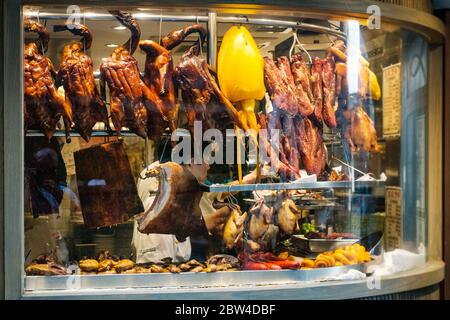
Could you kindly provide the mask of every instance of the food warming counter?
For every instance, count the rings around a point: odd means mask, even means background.
[[[273,299],[275,290],[277,299],[339,299],[381,297],[435,297],[445,272],[442,260],[442,168],[439,160],[442,156],[442,46],[444,29],[439,20],[424,12],[376,1],[281,1],[275,6],[268,1],[241,2],[195,1],[185,4],[174,1],[147,3],[123,1],[110,6],[100,0],[55,6],[43,1],[8,1],[4,2],[4,73],[9,76],[4,89],[4,191],[5,296],[12,299],[67,298],[220,299]],[[164,249],[169,242],[176,254]]]

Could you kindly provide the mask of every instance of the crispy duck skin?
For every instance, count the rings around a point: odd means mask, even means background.
[[[308,67],[300,54],[297,54],[292,57],[291,69],[297,94],[297,99],[299,100],[300,112],[303,116],[308,116],[314,112],[314,107],[312,103],[314,101],[313,94],[311,89],[310,72]]]
[[[322,67],[322,61],[318,57],[314,57],[311,72],[311,77],[312,89],[314,100],[313,99],[314,107],[314,111],[311,116],[317,123],[317,124],[321,125],[323,121],[323,98]]]
[[[379,152],[379,146],[377,142],[377,136],[375,128],[372,120],[362,107],[358,106],[351,119],[350,123],[347,127],[344,136],[347,141],[352,152],[357,152],[361,150],[369,152]]]
[[[298,132],[298,144],[303,166],[308,174],[316,174],[319,178],[324,171],[327,162],[325,149],[321,133],[321,129],[308,118],[300,118],[296,120],[296,128]]]
[[[72,124],[72,113],[70,103],[58,94],[54,78],[56,74],[52,63],[44,54],[47,49],[49,40],[49,34],[45,27],[34,21],[27,19],[24,22],[24,30],[27,32],[36,32],[38,35],[38,41],[27,44],[24,49],[24,107],[25,129],[40,129],[45,135],[50,140],[56,130],[57,124],[62,116],[63,118],[67,142],[70,142],[70,136],[69,131]]]
[[[335,128],[337,124],[336,119],[334,108],[335,102],[335,92],[336,94],[335,85],[335,65],[334,58],[330,55],[322,61],[323,71],[322,69],[323,89],[323,118],[326,125],[330,128]]]
[[[57,85],[62,84],[65,91],[66,99],[71,102],[73,118],[75,128],[80,134],[84,140],[89,141],[93,128],[97,122],[101,121],[105,124],[105,128],[110,132],[111,130],[109,125],[107,108],[100,96],[94,80],[92,59],[84,52],[90,48],[92,41],[92,36],[87,27],[81,24],[72,24],[69,29],[69,25],[54,25],[54,32],[68,30],[74,34],[82,37],[81,41],[69,44],[64,47],[57,77]]]
[[[149,118],[148,135],[152,140],[159,140],[162,134],[167,127],[172,131],[176,130],[177,126],[179,108],[176,102],[176,95],[174,83],[174,69],[172,56],[168,50],[154,41],[148,40],[140,41],[139,46],[146,54],[146,58],[144,76],[144,82],[154,97],[151,101],[148,101],[148,114]],[[162,114],[158,111],[162,109]]]
[[[220,90],[216,81],[210,72],[210,68],[203,57],[199,57],[200,48],[206,37],[206,31],[204,27],[200,25],[196,25],[191,28],[199,33],[200,37],[199,41],[188,49],[182,56],[180,61],[175,70],[175,75],[176,81],[182,93],[182,97],[184,102],[188,120],[188,127],[192,132],[194,125],[194,121],[202,121],[204,130],[209,128],[220,127],[223,125],[220,115],[226,112],[233,123],[243,130],[247,130],[248,126],[240,120],[238,113],[236,109]],[[178,36],[180,31],[174,31],[165,38],[170,39],[174,34]],[[175,43],[179,44],[181,42],[178,38]],[[172,45],[167,46],[172,48]]]
[[[112,122],[119,137],[121,132],[121,127],[127,127],[139,136],[145,138],[147,137],[147,132],[148,114],[145,102],[154,100],[155,96],[146,86],[142,80],[139,72],[137,60],[132,56],[138,45],[141,32],[138,23],[129,13],[120,11],[110,11],[111,14],[115,16],[117,20],[131,31],[131,37],[126,43],[114,50],[110,57],[104,60],[100,67],[101,79],[100,77],[101,93],[105,99],[105,83],[108,83],[110,94],[110,105]],[[162,114],[162,110],[157,110]]]
[[[287,67],[288,62],[286,57],[278,58],[277,64],[271,59],[265,56],[264,61],[264,77],[265,85],[271,97],[272,102],[275,107],[293,116],[297,114],[299,110],[298,103],[296,96],[296,92],[290,67]]]

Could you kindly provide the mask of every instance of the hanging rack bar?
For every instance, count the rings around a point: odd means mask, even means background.
[[[236,23],[243,24],[266,25],[276,26],[296,29],[300,30],[311,31],[329,34],[341,39],[345,40],[347,34],[337,29],[301,22],[285,20],[268,19],[258,18],[249,18],[245,16],[216,16],[216,23]],[[208,16],[189,16],[167,15],[162,15],[162,21],[167,22],[208,22]],[[32,12],[24,14],[30,18],[36,18],[39,16],[40,19],[68,19],[70,14],[62,13]],[[86,17],[86,19],[95,20],[114,20],[113,16],[107,13],[97,13],[88,12],[78,14],[70,15],[70,17]],[[144,21],[160,21],[161,15],[157,14],[141,13],[132,14],[136,19]]]

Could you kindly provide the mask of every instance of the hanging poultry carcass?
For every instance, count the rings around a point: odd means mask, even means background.
[[[371,152],[375,153],[379,151],[379,146],[377,140],[377,134],[372,120],[369,116],[360,105],[356,109],[356,111],[352,111],[353,115],[350,120],[350,123],[348,124],[344,133],[344,136],[352,152],[364,151]]]
[[[85,25],[79,24],[72,24],[70,25],[54,25],[54,31],[58,32],[67,30],[78,36],[83,37],[80,41],[69,44],[64,47],[57,77],[57,85],[63,85],[66,97],[71,103],[74,126],[84,140],[89,141],[93,128],[97,122],[103,122],[108,132],[111,131],[109,124],[107,109],[105,104],[101,98],[95,84],[92,59],[85,52],[90,48],[92,41],[92,36],[89,30]]]
[[[156,101],[147,101],[148,105],[148,135],[151,139],[156,141],[160,139],[167,126],[173,132],[177,127],[179,107],[176,100],[176,92],[174,82],[174,69],[172,56],[169,50],[154,41],[148,40],[139,41],[139,46],[146,54],[144,77],[144,81],[149,89],[157,99]],[[160,115],[160,109],[164,112]]]
[[[57,128],[58,123],[62,116],[65,129],[66,141],[70,143],[70,130],[72,123],[72,112],[70,102],[59,95],[55,83],[55,79],[56,74],[52,62],[44,55],[48,47],[49,37],[48,30],[41,24],[32,20],[26,19],[24,22],[24,30],[27,32],[34,32],[38,34],[38,40],[27,44],[24,49],[24,105],[25,129],[38,129],[42,131],[49,140],[50,140]]]
[[[247,130],[248,126],[242,122],[236,109],[221,91],[216,81],[210,71],[210,66],[206,63],[205,59],[199,56],[202,45],[206,38],[206,30],[202,25],[196,24],[170,33],[161,40],[161,44],[167,49],[172,49],[183,41],[189,34],[198,33],[200,39],[184,53],[175,69],[175,76],[176,82],[181,91],[182,98],[187,115],[189,129],[193,132],[194,121],[201,121],[203,126],[203,130],[214,128],[223,129],[230,123],[236,125],[243,130]],[[231,121],[224,120],[224,112],[228,116]]]
[[[158,102],[158,97],[150,90],[147,87],[141,78],[136,59],[132,55],[135,51],[139,42],[141,32],[137,22],[130,13],[119,11],[109,11],[120,23],[131,31],[131,37],[127,42],[114,50],[110,57],[104,59],[100,67],[101,79],[100,77],[101,91],[103,98],[106,96],[105,83],[107,83],[110,91],[110,104],[111,116],[114,127],[120,138],[122,127],[128,127],[130,131],[143,138],[147,137],[148,116],[147,109],[145,104],[146,100],[154,103],[159,107],[158,111],[163,115],[162,104]]]

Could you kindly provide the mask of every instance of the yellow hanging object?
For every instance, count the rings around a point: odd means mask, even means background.
[[[379,100],[381,97],[381,89],[376,76],[374,72],[372,72],[369,68],[369,84],[371,96],[373,100]]]
[[[249,128],[254,130],[252,137],[257,147],[257,135],[259,128],[254,110],[255,106],[255,100],[262,100],[266,91],[264,83],[264,62],[255,41],[248,30],[243,26],[232,26],[225,34],[219,51],[217,64],[219,85],[225,96],[233,103],[237,103],[237,107],[241,121],[247,124]],[[241,177],[242,173],[241,166],[238,162],[238,169]],[[257,164],[257,171],[259,179],[259,164]]]

